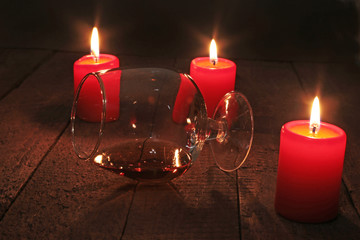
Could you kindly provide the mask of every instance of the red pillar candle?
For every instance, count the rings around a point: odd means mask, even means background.
[[[213,39],[210,49],[210,57],[202,57],[193,59],[191,63],[190,70],[190,74],[196,83],[200,90],[204,98],[207,108],[208,117],[212,117],[216,107],[218,103],[225,94],[229,92],[234,90],[235,84],[236,71],[236,67],[235,63],[229,60],[222,58],[217,58],[216,53],[216,47],[215,42]]]
[[[312,123],[307,120],[289,122],[283,125],[281,131],[278,170],[275,203],[275,209],[281,215],[289,219],[301,222],[315,223],[328,221],[336,217],[338,210],[339,197],[346,142],[346,134],[341,128],[324,122]]]
[[[94,28],[91,43],[92,55],[87,55],[77,60],[74,64],[74,93],[76,93],[77,88],[84,76],[89,73],[107,69],[115,68],[119,67],[119,61],[117,57],[109,54],[99,54],[99,48],[97,30],[98,29]],[[86,81],[82,87],[78,101],[77,110],[77,116],[82,119],[91,122],[100,122],[102,109],[102,100],[99,84],[95,77],[90,76]],[[106,95],[106,121],[112,121],[117,119],[119,115],[119,105],[120,83],[120,76],[119,72],[114,72],[102,76],[102,81],[103,79]]]

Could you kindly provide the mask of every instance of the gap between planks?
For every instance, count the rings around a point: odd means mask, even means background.
[[[28,178],[22,185],[12,201],[11,201],[9,205],[4,212],[0,217],[0,222],[2,221],[6,214],[9,210],[13,204],[17,199],[19,195],[20,195],[32,178],[37,170],[41,165],[43,161],[53,149],[55,147],[59,140],[65,132],[67,128],[68,128],[70,124],[70,120],[69,119],[67,123],[60,133],[55,139],[54,141],[36,166],[31,173]]]
[[[241,210],[241,196],[240,198],[241,191],[239,181],[239,169],[237,169],[236,172],[236,183],[237,199],[238,216],[239,232],[239,240],[243,239],[242,238],[242,233]]]
[[[349,190],[348,187],[345,182],[343,178],[342,177],[342,182],[344,186],[346,195],[349,200],[350,203],[355,212],[359,218],[360,220],[360,214],[352,198]]]
[[[7,97],[10,93],[21,86],[30,75],[31,75],[37,70],[45,63],[51,59],[57,52],[58,51],[53,50],[43,59],[36,64],[29,73],[26,74],[12,85],[4,94],[0,96],[0,101]]]
[[[119,240],[123,240],[122,239],[125,234],[126,228],[130,213],[132,207],[136,192],[136,190],[139,184],[139,182],[137,182],[134,187],[132,196],[129,206],[127,214],[125,219],[125,223],[124,223],[122,232],[120,237]]]

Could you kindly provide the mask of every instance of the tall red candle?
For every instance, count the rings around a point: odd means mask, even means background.
[[[99,54],[98,50],[99,48],[97,39],[98,37],[96,28],[94,28],[92,36],[92,55],[87,55],[77,60],[74,64],[74,93],[76,93],[77,88],[83,77],[88,73],[108,69],[119,67],[119,61],[117,57],[109,54]],[[99,83],[94,76],[90,76],[86,81],[82,87],[78,101],[77,108],[77,116],[82,119],[91,122],[98,122],[101,120],[102,104],[102,100]],[[119,115],[119,105],[120,83],[120,73],[117,71],[102,76],[102,81],[103,79],[106,95],[106,121],[112,121],[117,119]]]
[[[208,117],[212,117],[214,113],[216,107],[218,103],[225,94],[234,90],[235,85],[236,71],[236,67],[235,63],[227,59],[221,58],[217,58],[216,53],[216,45],[213,39],[210,49],[210,57],[202,57],[193,59],[190,66],[190,74],[196,83],[200,90],[204,98],[207,108]]]
[[[342,129],[334,125],[322,122],[314,127],[312,132],[310,121],[306,120],[288,122],[283,125],[281,131],[278,170],[275,203],[275,209],[281,215],[289,219],[301,222],[305,222],[314,223],[327,221],[336,217],[338,210],[340,188],[346,142],[346,134]]]

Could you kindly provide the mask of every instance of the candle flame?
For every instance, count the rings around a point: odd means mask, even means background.
[[[212,39],[210,46],[210,60],[213,64],[214,65],[216,64],[218,60],[217,53],[217,49],[216,44],[214,39]]]
[[[316,96],[313,102],[311,114],[310,121],[309,125],[310,131],[311,132],[315,134],[319,131],[320,127],[320,106],[318,97]]]
[[[95,26],[92,31],[91,42],[91,54],[93,55],[95,62],[98,62],[99,56],[99,37],[98,30]]]

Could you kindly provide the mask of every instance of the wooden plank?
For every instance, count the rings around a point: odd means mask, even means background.
[[[45,60],[52,55],[52,52],[47,50],[35,50],[13,49],[5,49],[1,51],[0,56],[0,100],[8,93],[13,89],[19,86],[29,74],[30,74]]]
[[[0,189],[10,188],[16,198],[0,223],[0,238],[9,239],[35,238],[44,239],[58,238],[79,239],[95,238],[108,239],[251,239],[255,238],[288,239],[301,239],[305,238],[334,239],[338,238],[357,239],[360,227],[359,219],[344,188],[342,188],[340,210],[338,218],[331,222],[323,224],[302,224],[289,221],[277,215],[272,207],[275,191],[280,126],[287,121],[307,118],[311,101],[310,95],[302,90],[290,64],[284,63],[237,61],[238,68],[236,88],[246,94],[254,108],[256,133],[252,152],[244,167],[238,171],[238,179],[235,173],[225,174],[216,167],[206,145],[198,160],[185,175],[175,180],[169,185],[140,185],[83,161],[78,160],[72,150],[69,128],[62,134],[68,122],[72,97],[72,64],[79,56],[75,54],[58,53],[29,77],[24,83],[0,102],[0,114],[5,118],[0,120],[0,134],[7,138],[1,138],[0,154],[4,155]],[[23,185],[34,170],[37,169],[18,196],[19,182]],[[57,78],[48,78],[49,73],[53,73]],[[134,65],[139,65],[134,56]],[[354,147],[354,157],[358,153]],[[10,163],[17,163],[16,168]],[[25,153],[20,154],[19,149]]]
[[[148,185],[139,185],[136,190],[136,194],[132,205],[123,239],[239,239],[239,232],[236,184],[235,173],[230,174],[226,174],[218,169],[210,155],[208,146],[205,146],[199,158],[186,174],[177,179],[172,181],[173,184],[152,186]]]
[[[297,81],[290,64],[282,62],[268,62],[246,61],[236,61],[237,67],[237,78],[235,90],[245,94],[253,108],[255,117],[255,128],[256,132],[267,133],[278,135],[283,124],[289,121],[308,118],[309,111],[308,100],[306,95],[298,85],[293,85]]]
[[[136,182],[120,176],[96,166],[88,161],[78,159],[72,149],[70,128],[68,127],[65,132],[52,150],[45,158],[25,188],[16,200],[0,223],[0,239],[117,239],[121,236],[130,204],[132,199]]]
[[[72,88],[72,62],[79,56],[72,54],[65,54],[59,53],[41,66],[24,81],[20,87],[13,91],[0,102],[0,112],[1,116],[0,123],[0,152],[2,157],[2,161],[0,171],[0,216],[3,215],[40,162],[49,149],[56,140],[68,123],[73,92]],[[29,53],[25,53],[25,59],[27,59]],[[17,71],[17,69],[12,69],[12,71]],[[40,56],[44,54],[41,51]]]
[[[360,101],[359,95],[360,89],[358,82],[360,78],[360,70],[359,66],[353,64],[335,63],[320,64],[296,63],[295,66],[303,83],[305,88],[310,95],[319,95],[321,107],[321,117],[323,121],[331,123],[343,128],[347,135],[347,145],[344,163],[343,178],[358,214],[360,215],[360,163],[358,160],[360,157],[360,141],[358,137],[360,136],[360,116],[358,112]]]
[[[237,75],[240,80],[238,87],[249,99],[253,107],[255,120],[255,132],[253,148],[245,165],[238,170],[240,199],[241,239],[302,239],[306,238],[327,239],[338,238],[355,239],[359,232],[360,221],[343,189],[340,196],[341,200],[338,218],[328,223],[318,224],[302,224],[287,220],[277,214],[274,208],[275,188],[276,184],[280,131],[281,125],[288,121],[308,118],[310,105],[312,100],[302,88],[290,63],[262,62],[237,61],[238,71]]]

